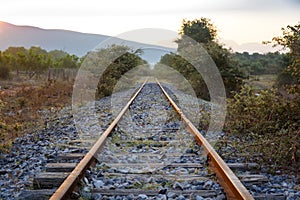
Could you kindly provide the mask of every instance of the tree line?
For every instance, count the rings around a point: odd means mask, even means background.
[[[291,62],[289,57],[287,54],[283,53],[276,52],[272,53],[271,52],[264,54],[256,53],[250,54],[247,52],[240,53],[236,52],[234,55],[235,59],[237,59],[240,68],[246,73],[250,75],[274,74],[278,74],[282,72],[285,67]]]
[[[34,46],[28,49],[21,47],[9,47],[4,51],[0,51],[0,78],[5,79],[9,78],[10,74],[12,71],[16,73],[16,76],[18,76],[20,71],[25,71],[28,75],[31,79],[34,75],[38,75],[51,68],[79,68],[81,61],[81,59],[75,55],[71,55],[61,50],[53,50],[48,52],[40,47]]]

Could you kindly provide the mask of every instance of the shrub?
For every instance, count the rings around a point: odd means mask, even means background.
[[[285,70],[283,70],[278,76],[276,82],[276,86],[279,88],[292,85],[297,83],[297,79],[294,75],[293,77],[292,75],[289,71]]]
[[[228,101],[228,115],[226,120],[225,129],[228,134],[237,136],[242,139],[241,150],[251,155],[258,154],[262,155],[259,161],[274,167],[284,167],[293,164],[299,165],[300,135],[300,101],[299,96],[294,96],[291,98],[285,98],[277,93],[276,90],[264,90],[260,92],[260,94],[255,93],[253,89],[248,86],[244,86],[241,91]]]
[[[110,56],[115,55],[121,55],[114,59],[112,63],[107,67],[100,78],[97,86],[96,97],[98,99],[112,94],[114,88],[118,81],[121,77],[132,69],[146,63],[139,55],[139,51],[134,52],[130,48],[126,46],[113,45],[106,49],[101,49],[97,52],[94,52],[102,59],[97,64],[97,66],[105,66],[105,62],[106,58],[110,63]],[[97,60],[97,56],[93,59]]]

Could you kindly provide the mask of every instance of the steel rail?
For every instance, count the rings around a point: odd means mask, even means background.
[[[75,186],[77,182],[84,173],[87,168],[93,163],[95,162],[95,156],[104,143],[107,137],[112,131],[129,107],[133,101],[140,92],[146,83],[147,79],[131,98],[125,106],[114,120],[110,125],[101,135],[97,141],[89,151],[69,175],[55,192],[50,198],[50,200],[60,200],[65,198],[70,194],[72,190]]]
[[[254,200],[253,196],[249,192],[240,181],[238,178],[227,165],[210,144],[198,130],[184,114],[167,93],[160,83],[156,80],[157,84],[158,84],[166,97],[188,127],[189,132],[193,134],[198,142],[205,150],[208,156],[212,169],[216,174],[219,179],[219,182],[225,190],[227,199],[237,199],[250,200]]]

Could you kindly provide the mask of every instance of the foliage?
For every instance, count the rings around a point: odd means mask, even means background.
[[[249,54],[248,52],[245,52],[241,53],[234,53],[234,55],[235,59],[239,62],[240,68],[245,69],[249,75],[273,74],[277,74],[281,72],[289,63],[290,62],[289,57],[285,54],[281,54],[277,52],[273,53],[261,54],[257,53]]]
[[[290,62],[288,66],[282,72],[284,76],[279,76],[278,85],[279,86],[285,86],[280,84],[285,84],[290,91],[291,92],[300,94],[300,21],[299,23],[293,26],[289,25],[285,28],[282,28],[283,34],[283,35],[278,37],[274,37],[272,40],[275,46],[276,45],[280,45],[284,47],[283,48],[288,50],[290,51],[286,54],[290,57]],[[282,81],[281,78],[285,78],[286,80],[286,77],[290,77],[291,81],[287,83],[286,81]]]
[[[240,89],[243,83],[243,79],[246,78],[245,76],[240,69],[237,62],[234,59],[231,52],[228,50],[224,48],[219,44],[215,42],[212,42],[208,44],[206,49],[208,53],[212,58],[218,68],[223,79],[227,96],[230,97],[232,93],[232,92],[237,91]]]
[[[56,61],[65,57],[69,54],[61,50],[51,50],[53,51],[49,51],[48,53],[52,58],[52,59],[56,60]]]
[[[60,68],[78,68],[79,66],[79,58],[77,56],[73,55],[71,55],[67,54],[67,55],[63,57],[58,59],[54,65],[55,67]]]
[[[283,28],[281,29],[283,33],[282,36],[275,37],[271,40],[274,42],[274,46],[279,45],[283,46],[284,49],[288,49],[290,52],[291,56],[295,57],[299,57],[300,56],[299,53],[300,45],[299,47],[300,25],[300,21],[299,23],[293,26],[289,25],[285,28]]]
[[[67,53],[62,51],[56,50],[48,52],[42,48],[34,46],[26,50],[24,47],[9,47],[4,51],[0,53],[0,60],[3,67],[7,68],[11,71],[16,71],[18,76],[19,71],[26,71],[30,79],[36,74],[38,75],[42,73],[50,68],[78,68],[80,64],[80,61],[78,57],[74,55],[70,55]]]
[[[280,166],[285,166],[299,162],[300,157],[299,153],[300,145],[300,126],[300,100],[298,96],[297,100],[284,98],[277,93],[276,90],[262,90],[259,95],[254,92],[253,88],[247,87],[243,87],[240,93],[235,94],[234,98],[228,100],[228,114],[225,127],[226,132],[230,135],[235,135],[241,137],[244,142],[241,149],[247,153],[254,155],[261,154],[261,160],[257,161],[266,163],[273,167]],[[249,144],[250,141],[253,145]]]
[[[205,18],[201,17],[203,18],[192,20],[193,21],[187,20],[183,20],[182,24],[181,29],[179,32],[179,33],[181,36],[186,35],[193,39],[194,40],[200,43],[206,43],[211,42],[216,39],[217,33],[217,31],[215,27],[211,22],[210,19]],[[179,39],[177,41],[178,45],[183,40]]]
[[[172,53],[164,55],[159,62],[174,69],[184,76],[184,77],[190,84],[198,97],[200,97],[204,99],[209,99],[209,94],[208,89],[201,76],[196,70],[193,66],[180,56]],[[154,67],[158,70],[161,70],[157,68],[161,68],[158,64]]]
[[[234,135],[242,139],[240,146],[241,151],[246,151],[252,155],[261,155],[257,161],[263,162],[275,168],[280,167],[282,168],[294,165],[294,169],[299,170],[300,160],[300,68],[300,25],[293,26],[288,26],[287,29],[283,29],[283,36],[272,38],[275,43],[283,46],[289,50],[288,54],[290,61],[283,72],[286,73],[285,80],[282,80],[285,85],[286,93],[278,92],[278,89],[267,90],[263,90],[256,94],[252,88],[245,87],[228,102],[228,114],[225,129],[229,135]],[[292,77],[293,83],[288,79]]]
[[[217,43],[216,39],[217,33],[216,29],[209,19],[205,18],[200,18],[192,21],[188,21],[184,20],[180,32],[180,38],[175,41],[178,43],[178,52],[190,44],[187,44],[188,41],[183,39],[186,35],[202,45],[214,61],[220,72],[224,82],[227,94],[230,96],[231,92],[239,90],[239,89],[242,84],[242,78],[244,78],[244,74],[240,71],[238,67],[238,63],[234,60],[230,51],[226,49],[221,45]],[[173,68],[183,75],[190,83],[193,87],[197,96],[205,99],[209,99],[209,96],[207,88],[201,76],[193,66],[178,55],[172,54],[167,54],[161,58],[160,63],[169,66]]]
[[[294,85],[298,83],[296,82],[298,82],[297,77],[292,75],[289,69],[286,68],[282,70],[278,76],[276,82],[275,86],[277,86],[279,88],[287,86],[288,88],[290,85]]]
[[[96,98],[100,98],[111,95],[117,82],[125,73],[134,68],[140,65],[145,64],[145,61],[141,59],[138,55],[140,51],[133,52],[130,48],[126,46],[113,45],[108,48],[104,49],[100,49],[98,52],[94,52],[102,59],[97,63],[93,63],[97,66],[103,66],[103,63],[108,62],[104,59],[112,60],[108,58],[113,58],[113,55],[120,55],[110,63],[103,73],[98,83],[96,95]]]

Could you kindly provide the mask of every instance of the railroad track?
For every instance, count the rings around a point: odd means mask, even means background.
[[[236,176],[232,169],[256,168],[258,164],[252,163],[236,163],[226,164],[193,124],[187,118],[176,104],[176,97],[159,83],[149,83],[145,82],[136,92],[112,122],[86,154],[78,153],[61,154],[57,156],[57,163],[47,163],[46,172],[37,175],[34,180],[33,187],[40,190],[28,191],[30,198],[39,199],[44,196],[51,196],[50,200],[79,198],[82,193],[89,193],[85,198],[98,199],[108,199],[112,197],[119,199],[197,199],[205,198],[220,199],[255,199],[242,183],[265,181],[265,177],[257,175],[242,175]],[[152,99],[154,106],[147,106],[143,100],[145,95]],[[148,87],[147,93],[139,96],[144,87]],[[256,199],[265,199],[265,195]],[[148,115],[144,116],[146,112],[139,112],[146,110]],[[123,117],[129,113],[130,117]]]

